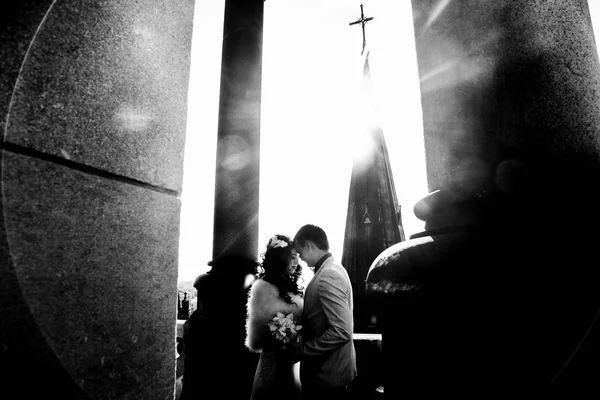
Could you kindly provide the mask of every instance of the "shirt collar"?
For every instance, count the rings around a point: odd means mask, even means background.
[[[321,266],[325,261],[328,258],[332,256],[332,254],[331,253],[327,253],[319,259],[315,265],[314,269],[314,273],[316,273]]]

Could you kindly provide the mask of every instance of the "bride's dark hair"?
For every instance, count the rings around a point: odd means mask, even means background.
[[[259,266],[258,271],[257,278],[262,279],[272,284],[278,288],[280,297],[290,304],[294,304],[291,298],[291,294],[295,294],[302,297],[304,288],[299,284],[303,280],[301,277],[302,268],[299,264],[291,275],[287,273],[287,267],[293,247],[293,243],[291,238],[285,235],[277,234],[271,238],[267,244],[267,248],[265,253],[261,254],[262,261]]]

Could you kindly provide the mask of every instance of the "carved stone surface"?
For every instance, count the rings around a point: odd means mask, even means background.
[[[7,153],[4,157],[5,172],[3,178],[7,239],[17,278],[28,306],[51,349],[75,383],[85,392],[95,396],[101,394],[107,398],[165,398],[174,388],[174,370],[177,257],[180,201],[174,197],[146,189],[89,175],[29,157]]]
[[[13,94],[15,83],[32,39],[39,25],[43,19],[53,1],[49,0],[7,0],[0,5],[0,72],[0,111],[2,128],[5,126],[8,108]]]
[[[562,2],[503,1],[485,2],[470,0],[438,3],[434,1],[413,1],[417,54],[421,86],[429,191],[461,184],[467,192],[475,192],[494,184],[494,175],[500,162],[517,157],[528,158],[551,154],[556,157],[576,159],[583,163],[599,163],[600,140],[596,134],[600,121],[600,107],[597,94],[600,81],[600,69],[590,17],[586,2],[578,0],[569,0]]]
[[[61,1],[53,4],[40,27],[23,63],[10,108],[6,141],[177,192],[181,191],[183,150],[185,138],[187,107],[187,86],[190,62],[191,25],[193,1],[178,2],[177,8],[162,2],[123,2],[103,1],[88,3]]]
[[[0,374],[7,383],[1,393],[9,398],[43,398],[80,399],[97,398],[148,399],[172,397],[175,391],[175,324],[178,238],[183,151],[186,123],[188,81],[194,2],[128,1],[100,1],[96,2],[8,0],[0,5],[0,110],[2,129],[0,249]]]

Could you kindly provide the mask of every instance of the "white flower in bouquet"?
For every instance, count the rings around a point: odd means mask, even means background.
[[[283,349],[298,336],[298,331],[302,329],[302,325],[298,324],[293,318],[293,313],[285,315],[279,311],[276,316],[270,321],[267,324],[271,334]]]

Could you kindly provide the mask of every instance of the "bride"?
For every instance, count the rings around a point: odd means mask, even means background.
[[[289,400],[300,399],[300,391],[299,384],[294,372],[294,360],[283,351],[279,349],[266,324],[279,312],[286,315],[293,313],[294,321],[300,321],[303,308],[303,289],[299,284],[301,272],[301,267],[298,262],[298,254],[294,248],[292,241],[288,236],[278,234],[272,237],[267,244],[266,252],[262,256],[263,261],[256,280],[253,284],[250,293],[248,303],[248,309],[246,345],[250,350],[261,353],[255,374],[252,392],[251,400],[260,400],[282,398]]]

